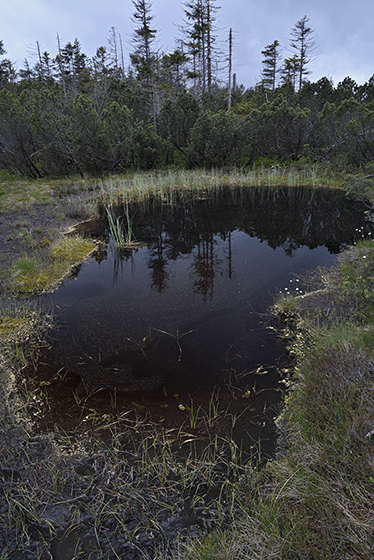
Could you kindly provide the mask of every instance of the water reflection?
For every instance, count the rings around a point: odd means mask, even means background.
[[[135,237],[140,244],[133,250],[117,250],[109,238],[104,213],[100,220],[98,233],[104,241],[96,255],[76,270],[76,274],[51,296],[56,326],[52,333],[46,372],[63,372],[63,382],[51,399],[57,412],[50,422],[65,422],[76,405],[68,400],[90,394],[90,406],[111,412],[114,392],[117,408],[143,410],[162,422],[180,425],[192,401],[203,410],[207,409],[213,392],[219,391],[220,402],[227,413],[240,418],[235,437],[250,452],[251,445],[261,436],[262,447],[270,454],[274,448],[274,427],[272,419],[282,394],[281,376],[289,361],[284,345],[265,321],[262,314],[278,290],[293,284],[301,291],[300,275],[319,266],[330,266],[344,245],[352,243],[359,228],[361,236],[370,230],[362,205],[348,200],[342,193],[308,189],[227,189],[213,192],[173,194],[173,204],[154,198],[129,207]],[[124,216],[124,208],[117,207],[117,216]]]
[[[133,218],[133,232],[136,238],[147,244],[149,249],[148,266],[150,270],[151,287],[161,293],[167,288],[169,279],[168,264],[184,255],[192,254],[192,276],[195,292],[201,294],[204,300],[208,297],[213,297],[215,276],[222,273],[223,260],[230,280],[233,272],[231,235],[236,230],[265,243],[273,249],[282,248],[286,256],[292,258],[300,246],[312,249],[323,246],[332,254],[338,254],[345,245],[353,242],[355,229],[363,224],[363,209],[361,204],[352,202],[342,192],[323,189],[293,188],[261,188],[227,188],[207,194],[175,193],[172,205],[163,203],[161,199],[151,198],[142,203],[129,205],[129,211]],[[121,250],[114,257],[114,276],[123,273],[123,262],[134,257],[133,251]],[[217,239],[225,241],[225,246],[216,252]],[[124,214],[123,207],[117,207],[116,214],[120,219]],[[366,233],[371,229],[368,222],[365,226]]]

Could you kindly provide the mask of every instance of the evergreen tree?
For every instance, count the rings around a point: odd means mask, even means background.
[[[131,61],[138,73],[138,77],[146,86],[150,97],[152,110],[152,115],[155,132],[157,131],[156,118],[156,112],[155,71],[156,55],[152,50],[152,45],[155,40],[157,30],[152,28],[152,24],[154,17],[151,12],[152,4],[147,0],[133,0],[135,11],[133,15],[133,21],[137,26],[134,31],[134,41],[137,47],[134,53],[130,54]]]
[[[278,40],[275,40],[273,43],[265,47],[265,48],[261,53],[264,57],[262,61],[263,66],[262,77],[262,85],[267,89],[274,90],[276,86],[276,78],[279,71],[278,66],[278,62],[280,54],[279,50],[280,44]]]
[[[39,81],[49,81],[53,80],[53,62],[51,59],[50,54],[46,51],[42,52],[40,42],[36,41],[35,47],[31,47],[29,50],[29,54],[32,58],[36,58],[38,60],[32,68],[29,63],[29,62],[26,58],[24,62],[24,67],[20,70],[19,74],[22,79],[36,79]]]
[[[281,81],[284,85],[287,83],[292,85],[293,90],[296,90],[296,85],[300,70],[300,61],[299,57],[295,55],[295,56],[287,58],[284,61],[281,70],[280,69],[281,75]]]
[[[301,89],[306,77],[310,72],[307,67],[309,63],[313,60],[316,53],[316,43],[314,37],[314,32],[308,24],[310,20],[305,16],[297,22],[291,32],[290,48],[295,52],[295,56],[298,60],[298,70],[297,68],[298,76],[297,81],[298,89],[301,90]]]
[[[92,66],[94,74],[94,78],[98,81],[100,81],[104,78],[108,77],[110,75],[111,71],[109,67],[110,61],[109,63],[109,58],[106,47],[102,46],[96,49],[96,53],[92,59]]]
[[[11,82],[15,81],[16,77],[16,71],[11,61],[6,58],[0,61],[0,88]],[[0,57],[6,54],[3,41],[0,39]]]
[[[211,93],[213,78],[213,71],[212,67],[213,63],[214,45],[216,38],[214,31],[214,24],[216,17],[216,13],[219,8],[214,5],[214,0],[205,0],[206,20],[206,46],[207,68],[207,91]]]
[[[68,91],[76,96],[79,92],[83,91],[89,80],[88,58],[81,50],[81,45],[76,37],[74,43],[69,42],[62,50],[59,43],[59,52],[55,59],[55,63],[58,70],[58,75],[66,92]]]
[[[176,49],[175,51],[169,54],[164,54],[161,61],[161,70],[163,85],[163,89],[173,94],[176,93],[180,93],[185,87],[185,79],[183,70],[184,66],[188,60],[187,56],[180,50]]]
[[[213,80],[214,44],[216,40],[214,24],[216,17],[216,13],[219,8],[214,5],[214,0],[193,0],[185,5],[185,13],[187,25],[182,29],[185,35],[184,42],[188,50],[192,63],[192,67],[189,72],[188,77],[193,80],[195,95],[199,97],[205,92],[211,92]]]

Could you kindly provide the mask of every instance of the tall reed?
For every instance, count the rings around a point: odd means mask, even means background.
[[[114,243],[118,247],[123,247],[131,245],[133,242],[133,236],[132,221],[129,214],[128,204],[126,204],[125,211],[126,225],[122,224],[120,217],[116,216],[114,211],[112,205],[105,205],[105,209],[108,222],[109,231]]]
[[[241,186],[245,187],[282,186],[337,187],[339,184],[337,178],[320,170],[318,166],[308,166],[300,169],[297,165],[285,167],[276,165],[271,167],[255,167],[243,169],[231,169],[229,173],[218,169],[204,170],[171,170],[112,177],[101,181],[99,189],[100,193],[98,200],[109,206],[113,204],[125,204],[129,202],[143,200],[150,196],[156,196],[165,199],[172,190],[185,191],[213,190],[219,187]]]

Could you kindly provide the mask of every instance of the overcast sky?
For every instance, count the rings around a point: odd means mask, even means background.
[[[227,39],[230,26],[234,34],[234,71],[237,75],[237,81],[248,87],[254,86],[261,78],[261,51],[276,39],[280,42],[283,49],[283,57],[292,56],[287,50],[291,30],[297,21],[306,15],[310,25],[315,31],[315,38],[319,53],[315,61],[309,66],[312,73],[308,79],[315,81],[324,76],[331,77],[335,85],[348,75],[361,85],[374,74],[374,0],[252,0],[216,0],[216,6],[220,6],[216,20],[219,36],[217,44],[224,54],[228,51]],[[115,27],[122,37],[126,57],[133,49],[131,44],[133,4],[131,0],[1,0],[0,36],[7,51],[7,56],[20,68],[27,57],[31,63],[35,61],[29,53],[38,40],[43,51],[48,51],[52,56],[56,56],[57,46],[56,37],[58,32],[63,46],[76,38],[80,41],[83,52],[89,56],[94,55],[97,47],[107,44],[110,28]],[[182,35],[178,29],[183,22],[183,3],[176,0],[153,0],[154,26],[157,30],[157,47],[169,53],[175,49],[175,40]]]

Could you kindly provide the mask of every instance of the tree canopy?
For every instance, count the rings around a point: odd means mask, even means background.
[[[372,161],[374,150],[374,76],[361,86],[348,77],[335,86],[326,76],[314,83],[307,81],[309,63],[315,54],[315,40],[306,16],[297,22],[291,34],[291,48],[294,54],[281,63],[281,47],[277,39],[262,50],[262,81],[254,87],[247,88],[232,81],[231,66],[225,80],[212,70],[218,66],[219,55],[215,45],[215,21],[218,9],[212,0],[192,0],[186,4],[186,26],[182,31],[184,35],[173,52],[159,52],[156,47],[156,34],[151,5],[147,0],[133,0],[134,43],[126,69],[121,37],[114,27],[109,32],[108,45],[99,47],[92,59],[85,54],[77,38],[63,46],[57,36],[57,52],[54,56],[36,47],[36,61],[31,65],[27,60],[18,72],[6,55],[4,44],[0,39],[0,170],[36,178],[52,175],[87,174],[100,175],[132,169],[147,169],[168,166],[244,166],[264,162],[280,163],[291,160],[328,161],[341,166],[365,166]]]

